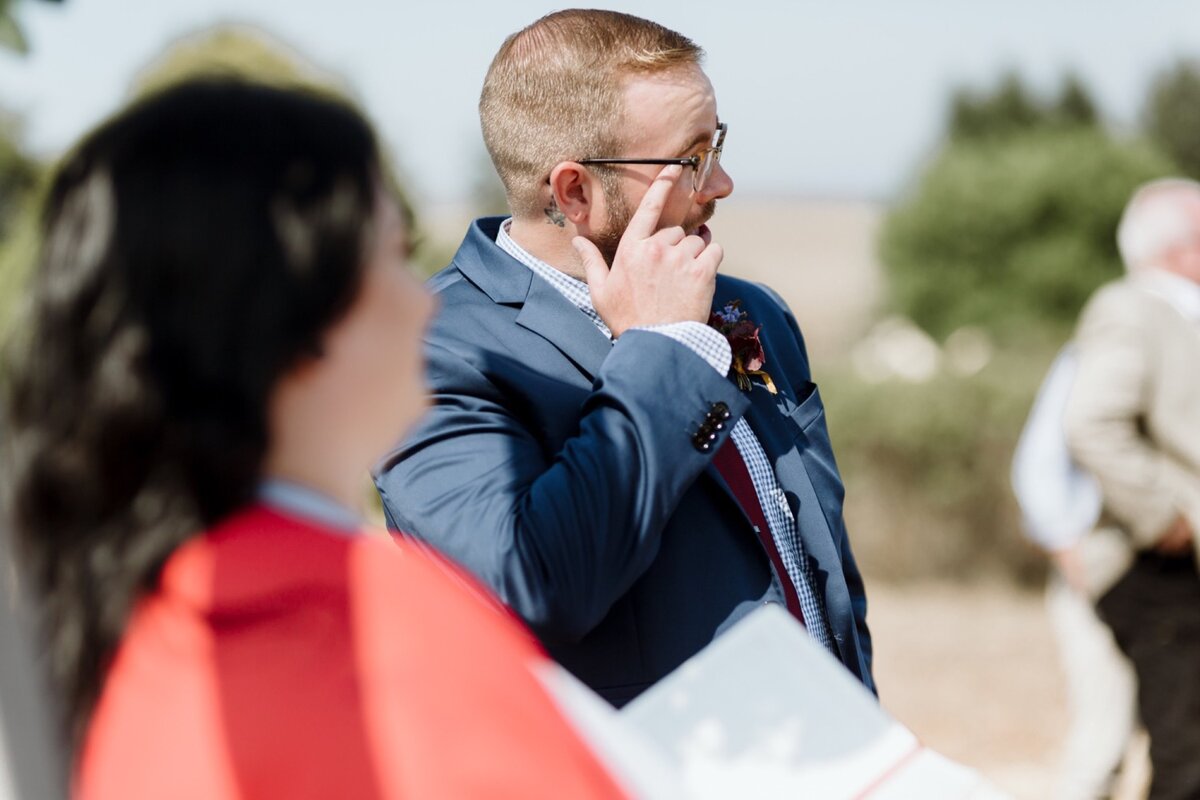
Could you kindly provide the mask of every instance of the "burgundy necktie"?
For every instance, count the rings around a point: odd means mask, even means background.
[[[753,524],[756,533],[773,566],[781,584],[788,610],[803,624],[804,616],[796,590],[786,570],[773,538],[748,469],[731,436],[718,450],[713,459],[714,465]]]

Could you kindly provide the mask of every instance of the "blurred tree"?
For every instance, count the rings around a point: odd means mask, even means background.
[[[1003,77],[996,91],[983,93],[962,87],[952,95],[948,133],[951,140],[968,140],[1005,135],[1032,127],[1042,120],[1043,113],[1017,74],[1009,73]]]
[[[1152,84],[1145,112],[1147,131],[1152,138],[1176,163],[1183,173],[1193,178],[1200,179],[1200,60],[1181,60],[1172,68],[1159,75]]]
[[[41,167],[32,159],[24,154],[19,146],[20,126],[16,118],[0,113],[0,243],[6,239],[27,197],[36,184]]]
[[[37,204],[34,199],[36,192],[32,192],[19,204],[8,234],[0,242],[0,344],[6,342],[13,329],[14,323],[20,310],[20,302],[27,277],[37,256]],[[0,373],[2,373],[3,357],[0,355]]]
[[[0,342],[4,339],[10,325],[17,299],[35,255],[35,193],[42,171],[41,165],[25,154],[20,147],[20,126],[15,118],[0,111]],[[28,52],[28,42],[13,15],[14,0],[0,0],[0,48],[23,54]],[[43,0],[48,3],[62,0]]]
[[[1064,125],[1093,126],[1098,123],[1099,117],[1095,104],[1079,76],[1074,73],[1068,73],[1064,80],[1056,103],[1053,109],[1053,113]]]
[[[1170,161],[1149,143],[1116,141],[1100,124],[1095,103],[1078,75],[1066,74],[1056,98],[1047,102],[1035,99],[1015,74],[1009,73],[990,94],[961,89],[952,97],[946,141],[910,194],[894,206],[881,233],[880,254],[891,275],[891,304],[935,336],[943,337],[964,324],[981,325],[995,334],[1051,332],[1061,338],[1092,289],[1121,272],[1114,240],[1116,223],[1128,197],[1136,184],[1171,172]]]
[[[1047,330],[1063,337],[1089,293],[1099,284],[1120,274],[1121,268],[1115,245],[1115,228],[1124,205],[1134,186],[1172,171],[1168,160],[1146,143],[1116,141],[1100,129],[1058,129],[1051,127],[996,139],[951,143],[937,156],[910,197],[898,204],[886,220],[881,239],[881,257],[889,270],[893,304],[933,335],[943,337],[964,324],[979,325],[1001,336]]]
[[[0,114],[0,341],[8,330],[22,285],[36,253],[36,195],[43,169],[39,163],[24,153],[20,145],[20,125],[14,117]]]
[[[1057,99],[1052,102],[1045,102],[1037,98],[1026,86],[1018,74],[1010,72],[1003,76],[996,88],[990,91],[981,91],[965,88],[957,89],[951,97],[947,135],[952,142],[1001,138],[1022,132],[1053,127],[1093,126],[1099,121],[1096,108],[1085,86],[1077,75],[1070,73],[1064,78]]]

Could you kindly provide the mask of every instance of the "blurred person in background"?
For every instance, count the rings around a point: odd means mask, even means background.
[[[549,663],[533,639],[464,575],[414,542],[366,536],[358,510],[366,469],[428,406],[419,341],[434,304],[406,270],[406,222],[385,189],[375,137],[357,111],[331,99],[229,80],[204,80],[169,88],[132,106],[91,134],[67,157],[48,192],[30,322],[11,371],[8,463],[15,527],[25,575],[44,612],[46,662],[62,702],[75,765],[75,793],[84,798],[295,798],[614,797],[623,794],[562,718],[533,673]]]
[[[1131,664],[1117,646],[1110,628],[1099,617],[1094,603],[1129,566],[1133,557],[1121,531],[1110,525],[1099,526],[1102,500],[1098,483],[1070,457],[1063,418],[1078,367],[1078,356],[1073,343],[1062,348],[1044,379],[1019,440],[1012,466],[1013,489],[1021,510],[1026,536],[1045,551],[1054,566],[1047,585],[1046,602],[1066,685],[1069,725],[1062,747],[1057,778],[1050,797],[1060,800],[1094,800],[1111,797],[1123,786],[1144,775],[1145,758],[1126,758],[1136,726],[1136,681]]]
[[[1072,457],[1098,480],[1103,501],[1103,522],[1119,526],[1133,555],[1130,565],[1098,600],[1099,610],[1137,672],[1139,713],[1150,737],[1151,800],[1181,800],[1200,797],[1200,576],[1197,571],[1196,544],[1200,523],[1200,183],[1168,178],[1142,186],[1127,205],[1118,230],[1118,243],[1128,276],[1098,290],[1084,308],[1075,336],[1078,366],[1063,417]]]
[[[784,605],[819,644],[873,691],[865,593],[842,518],[843,490],[799,326],[779,296],[763,286],[716,274],[724,254],[706,224],[734,184],[719,162],[726,131],[696,43],[653,22],[617,12],[574,9],[548,15],[506,39],[489,68],[479,106],[484,139],[505,188],[512,216],[477,219],[450,265],[430,281],[443,306],[427,338],[435,405],[427,420],[380,465],[376,479],[390,524],[425,539],[467,567],[528,622],[557,660],[616,706],[633,699],[763,603]]]

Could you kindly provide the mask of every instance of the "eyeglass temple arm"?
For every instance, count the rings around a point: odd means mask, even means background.
[[[631,158],[593,158],[581,159],[576,163],[585,164],[641,164],[695,166],[701,159],[697,156],[683,158],[665,158],[653,159]]]

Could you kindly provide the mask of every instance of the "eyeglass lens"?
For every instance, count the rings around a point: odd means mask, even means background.
[[[699,162],[695,168],[693,174],[693,188],[696,193],[702,192],[714,169],[715,164],[719,158],[719,151],[713,150],[707,150],[699,156]]]
[[[693,171],[693,188],[695,193],[701,193],[719,161],[727,129],[726,125],[721,125],[714,137],[712,147],[699,154],[699,160],[696,164]]]

